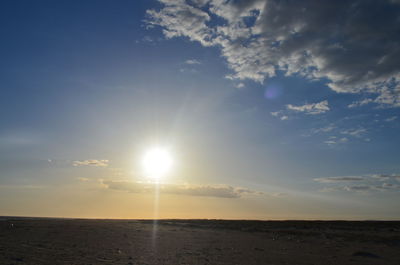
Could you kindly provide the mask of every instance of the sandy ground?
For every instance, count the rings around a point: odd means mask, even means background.
[[[400,265],[400,222],[344,222],[278,221],[272,222],[248,221],[188,220],[159,220],[156,232],[152,221],[124,220],[94,220],[7,218],[2,217],[0,221],[0,265],[45,264],[91,265],[98,264],[122,264],[126,265],[165,264],[215,264],[244,265],[259,264],[272,265],[289,264],[293,265],[310,264],[361,264],[366,265],[371,264]]]

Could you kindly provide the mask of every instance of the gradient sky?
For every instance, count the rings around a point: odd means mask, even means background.
[[[400,1],[331,1],[223,0],[47,1],[9,0],[0,3],[0,215],[121,218],[214,218],[241,219],[400,219],[400,29]],[[140,162],[145,151],[152,146],[163,146],[169,149],[174,159],[173,169],[160,183],[158,214],[154,215],[154,184],[143,174]]]

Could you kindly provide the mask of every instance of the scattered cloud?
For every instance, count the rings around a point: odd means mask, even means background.
[[[388,174],[369,174],[371,175],[351,176],[325,177],[326,178],[314,178],[314,181],[320,183],[324,184],[328,184],[329,186],[324,187],[319,191],[326,192],[342,191],[353,192],[361,192],[363,193],[375,191],[400,191],[400,185],[397,183],[400,182],[400,175],[398,174],[386,175]],[[342,184],[346,183],[346,185]]]
[[[371,177],[375,178],[381,181],[394,180],[396,180],[400,182],[400,174],[394,174],[390,175],[384,174],[373,174],[375,175],[371,175]]]
[[[290,104],[286,105],[287,109],[290,110],[298,112],[303,112],[306,114],[315,115],[324,113],[330,110],[329,105],[328,107],[328,102],[329,101],[326,100],[316,103],[307,104],[299,106],[297,106]]]
[[[368,131],[364,128],[358,128],[356,129],[349,129],[343,130],[339,133],[343,134],[348,135],[355,137],[360,137]]]
[[[77,181],[78,180],[82,182],[87,182],[91,179],[88,178],[82,177],[77,177]]]
[[[327,133],[332,131],[338,127],[334,125],[335,124],[332,124],[332,123],[324,127],[312,129],[311,131],[313,134],[322,133]]]
[[[288,120],[289,118],[289,116],[285,115],[283,111],[278,111],[274,112],[270,112],[271,115],[280,119],[281,120]]]
[[[374,97],[359,103],[349,104],[353,107],[373,102],[382,105],[400,108],[400,60],[399,29],[398,16],[400,6],[393,1],[355,1],[351,0],[324,2],[313,0],[302,1],[293,5],[293,1],[263,0],[240,0],[236,1],[214,0],[198,0],[194,1],[178,0],[158,0],[163,4],[162,8],[148,10],[146,24],[152,27],[161,26],[165,38],[185,37],[206,47],[214,46],[219,48],[232,72],[227,78],[243,80],[248,79],[261,82],[268,78],[275,76],[277,71],[283,71],[287,76],[298,75],[310,80],[327,80],[327,84],[332,90],[342,93],[363,93]]]
[[[241,82],[242,83],[238,83],[236,86],[236,88],[239,88],[240,89],[245,87],[245,84]]]
[[[365,128],[360,126],[355,128],[340,128],[343,127],[347,127],[349,123],[343,123],[343,120],[347,120],[350,118],[346,117],[347,118],[337,121],[339,122],[330,123],[324,127],[316,128],[311,129],[309,133],[302,134],[306,137],[312,136],[317,134],[322,135],[326,135],[327,139],[323,142],[331,146],[332,146],[349,142],[358,139],[356,140],[370,141],[371,139],[366,137],[369,131]]]
[[[264,193],[252,190],[246,188],[227,186],[229,185],[186,185],[166,184],[162,184],[159,188],[159,192],[166,194],[184,195],[191,196],[217,197],[222,198],[239,198],[245,195],[253,194],[254,195],[263,195]],[[122,181],[109,181],[103,180],[102,182],[103,186],[109,189],[122,191],[134,193],[149,193],[154,192],[155,184],[147,183],[136,182]],[[281,196],[278,192],[276,196]]]
[[[338,177],[332,177],[318,178],[314,178],[314,181],[322,183],[334,183],[341,182],[356,181],[360,181],[364,180],[364,177],[362,176],[340,176]]]
[[[351,192],[363,192],[367,191],[374,190],[374,186],[366,185],[347,185],[349,186],[344,186],[343,189],[344,190]]]
[[[384,120],[387,122],[391,122],[396,120],[397,118],[397,116],[394,116],[390,117]]]
[[[181,68],[180,67],[179,72],[183,73],[187,73],[194,74],[198,73],[198,70],[191,68]]]
[[[145,44],[150,45],[155,45],[159,42],[163,40],[162,38],[155,38],[147,35],[143,37],[140,39],[138,39],[134,42],[137,44],[143,44],[141,43]]]
[[[73,161],[73,166],[88,166],[103,167],[107,167],[109,163],[109,160],[101,160],[92,159],[88,160],[84,160],[78,161],[80,160]]]
[[[373,100],[369,98],[365,99],[362,99],[364,100],[358,101],[353,102],[347,106],[350,108],[353,108],[363,106],[368,104],[372,102],[373,102]]]
[[[332,137],[330,137],[329,140],[324,141],[324,143],[331,146],[339,144],[347,143],[349,140],[349,139],[345,137],[339,138],[338,138],[334,136]]]
[[[190,60],[186,60],[185,63],[186,64],[192,65],[196,65],[197,63],[197,65],[201,64],[201,62],[195,59],[188,59]]]

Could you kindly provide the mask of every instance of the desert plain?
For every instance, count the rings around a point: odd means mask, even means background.
[[[396,265],[400,264],[400,222],[378,221],[271,221],[205,220],[110,220],[73,219],[0,217],[0,265],[48,264],[81,265],[148,265],[152,264],[167,265],[215,264],[244,265],[262,264],[267,265],[301,265],[305,264],[324,265],[369,264]]]

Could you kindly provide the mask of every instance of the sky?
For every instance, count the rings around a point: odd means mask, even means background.
[[[158,0],[114,1],[110,0],[50,1],[1,1],[0,21],[0,215],[99,218],[196,218],[241,219],[323,219],[400,220],[400,177],[400,2],[396,0],[355,1],[201,0]],[[152,147],[167,151],[172,161],[171,168],[156,181],[143,171],[143,157]]]

